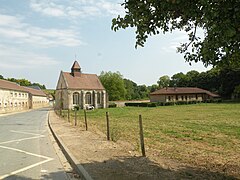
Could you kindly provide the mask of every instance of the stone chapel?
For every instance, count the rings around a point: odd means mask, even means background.
[[[94,106],[96,109],[99,108],[106,108],[106,102],[107,100],[106,95],[106,91],[96,74],[88,74],[82,73],[81,68],[78,62],[76,61],[72,64],[71,72],[65,72],[61,71],[60,74],[59,79],[57,84],[55,97],[56,105],[55,103],[56,108],[69,109],[73,109],[74,107],[78,107],[81,109],[86,109],[90,106]]]

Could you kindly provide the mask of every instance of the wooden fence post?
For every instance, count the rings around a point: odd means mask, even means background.
[[[110,136],[109,123],[109,116],[108,112],[106,112],[106,116],[107,126],[107,140],[110,140]]]
[[[70,110],[68,108],[68,122],[70,122]]]
[[[87,119],[86,110],[84,110],[85,125],[86,131],[88,130]]]
[[[146,157],[144,156],[146,156],[145,152],[144,139],[143,130],[142,121],[142,117],[143,116],[139,115],[139,124],[140,132],[139,130],[140,134],[140,142],[141,146],[142,156]]]
[[[77,111],[75,107],[75,122],[74,124],[76,127],[77,123]]]

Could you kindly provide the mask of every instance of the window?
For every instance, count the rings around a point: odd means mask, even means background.
[[[87,104],[91,104],[91,93],[89,91],[87,94],[86,92],[85,99],[85,103]]]
[[[168,100],[171,101],[171,96],[168,96]]]
[[[196,100],[198,100],[198,95],[196,93]]]
[[[185,96],[185,100],[187,100],[187,96]]]
[[[21,93],[19,93],[19,97],[21,97]]]
[[[11,97],[13,97],[13,92],[9,93],[11,94]]]
[[[17,97],[17,93],[15,93],[15,97]]]
[[[79,104],[79,93],[75,92],[74,94],[73,92],[73,104]]]
[[[178,95],[176,95],[176,100],[178,100]]]
[[[100,104],[101,102],[101,95],[99,91],[97,94],[97,104]]]

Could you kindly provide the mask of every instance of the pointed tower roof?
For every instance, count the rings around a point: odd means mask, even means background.
[[[71,71],[72,76],[81,76],[81,68],[78,62],[76,61],[75,60],[72,66]]]
[[[74,61],[74,62],[71,69],[81,69],[81,68],[78,62],[76,61]]]

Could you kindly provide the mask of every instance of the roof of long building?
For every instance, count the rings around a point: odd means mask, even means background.
[[[25,92],[29,93],[36,96],[46,96],[46,94],[41,90],[34,89],[29,87],[20,86],[20,85],[14,82],[12,82],[5,80],[0,79],[0,88],[10,90]]]
[[[155,91],[155,92],[150,93],[150,95],[166,95],[183,94],[201,94],[199,93],[207,94],[213,97],[219,97],[219,95],[203,89],[194,87],[166,87],[168,88],[163,88]]]
[[[28,92],[25,88],[14,82],[9,81],[1,79],[0,80],[0,88],[4,89],[13,90],[17,91]]]

